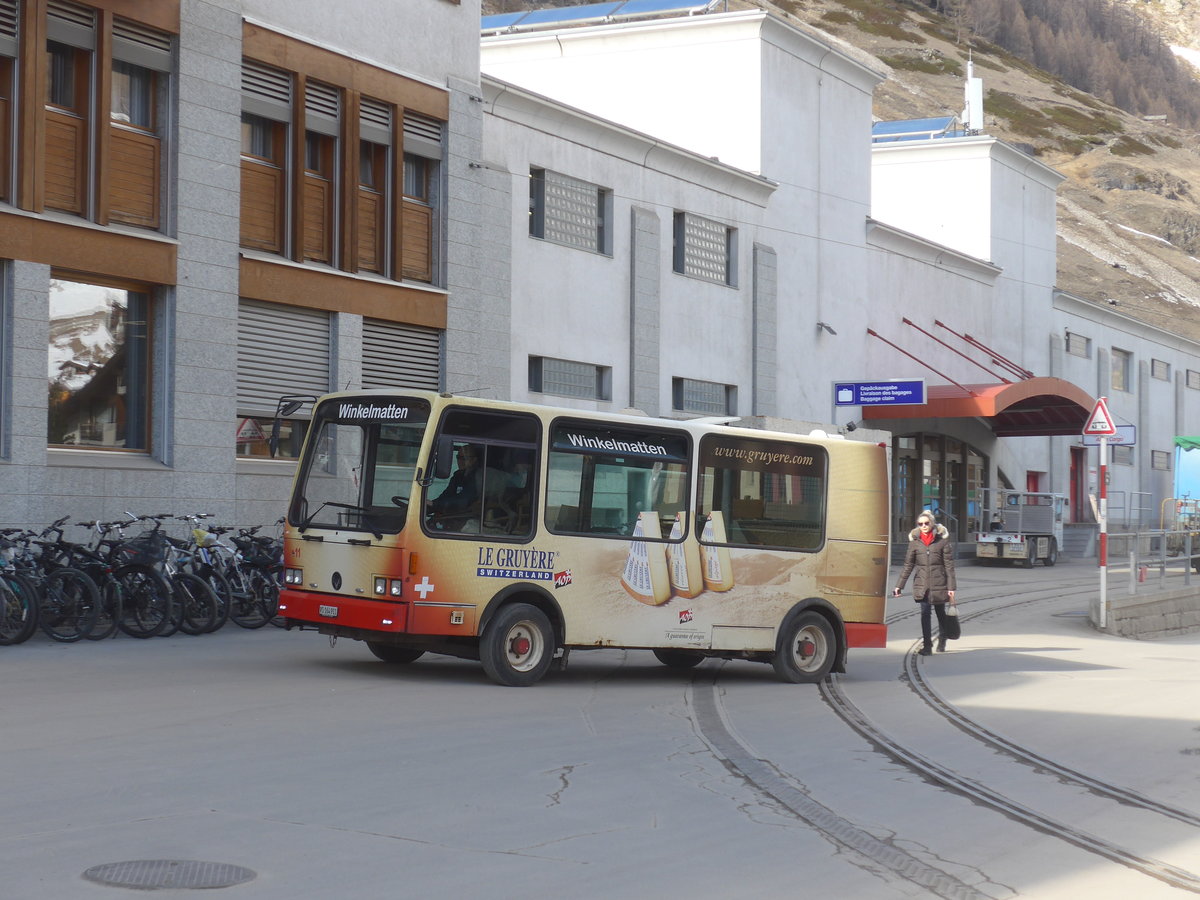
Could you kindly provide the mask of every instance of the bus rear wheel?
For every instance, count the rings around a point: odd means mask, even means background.
[[[412,663],[425,654],[422,650],[384,643],[374,642],[367,642],[368,649],[380,660],[387,663],[402,664]]]
[[[542,678],[553,661],[554,641],[553,630],[547,615],[531,604],[515,603],[501,609],[486,627],[480,642],[480,660],[486,673],[493,681],[506,686],[530,686]]]
[[[691,651],[675,649],[656,649],[652,651],[655,656],[663,665],[676,669],[688,669],[693,668],[700,664],[704,658],[703,654]]]
[[[780,632],[773,661],[774,670],[781,680],[791,683],[818,683],[828,675],[834,666],[836,642],[832,626],[824,616],[812,611],[806,611],[786,620]]]
[[[1042,564],[1046,567],[1051,567],[1055,565],[1058,559],[1058,550],[1056,538],[1050,538],[1048,555],[1044,559]]]

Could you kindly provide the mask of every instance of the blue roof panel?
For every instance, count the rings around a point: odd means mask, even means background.
[[[918,140],[961,136],[963,132],[954,129],[958,119],[952,116],[926,118],[873,123],[871,136],[875,142]]]
[[[481,17],[481,30],[486,31],[501,30],[506,29],[514,25],[527,15],[527,11],[501,14]]]
[[[685,0],[627,0],[616,14],[622,17],[629,16],[659,14],[674,12],[691,14],[697,12],[707,10],[710,4],[709,0],[693,0],[689,2]]]
[[[623,4],[619,0],[615,2],[600,3],[560,8],[547,8],[530,11],[520,23],[522,27],[543,24],[577,22],[582,20],[603,19],[613,14]]]

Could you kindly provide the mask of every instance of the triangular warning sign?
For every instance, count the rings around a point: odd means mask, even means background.
[[[1097,401],[1083,429],[1083,435],[1101,436],[1114,435],[1118,433],[1106,404],[1105,398],[1101,397]]]

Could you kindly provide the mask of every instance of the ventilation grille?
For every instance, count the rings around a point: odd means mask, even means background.
[[[404,119],[404,134],[406,141],[413,138],[429,141],[440,145],[442,136],[442,123],[438,120],[411,112],[406,112]]]
[[[360,117],[362,122],[380,128],[391,129],[391,106],[385,103],[364,97],[360,100]]]
[[[273,103],[291,106],[291,77],[287,72],[273,68],[251,60],[243,60],[242,71],[242,90],[245,95]]]
[[[306,116],[319,116],[330,119],[338,119],[340,110],[340,93],[337,88],[327,85],[311,81],[306,83]]]
[[[124,40],[128,42],[159,53],[170,53],[172,39],[170,35],[156,30],[135,22],[115,18],[113,25],[113,38]]]
[[[67,23],[89,29],[94,27],[95,22],[93,10],[68,0],[50,0],[48,7],[49,16]]]
[[[15,43],[18,35],[18,14],[15,0],[0,0],[0,41],[5,42],[0,45],[1,50],[5,45]]]

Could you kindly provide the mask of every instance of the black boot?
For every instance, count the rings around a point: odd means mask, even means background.
[[[925,643],[922,648],[918,651],[918,655],[927,656],[932,654],[932,649],[931,644]]]
[[[946,637],[939,637],[937,648],[937,652],[946,652],[946,647],[947,641]]]

